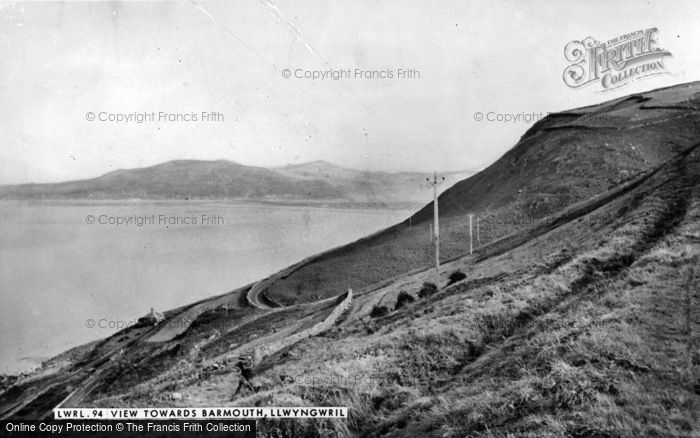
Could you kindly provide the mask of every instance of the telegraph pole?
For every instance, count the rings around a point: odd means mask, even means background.
[[[433,179],[427,178],[427,180],[433,188],[434,199],[433,203],[434,209],[434,224],[433,229],[434,233],[435,255],[435,284],[438,291],[440,290],[440,285],[439,268],[440,264],[439,253],[440,248],[439,246],[440,242],[439,237],[439,224],[438,203],[437,188],[445,179],[443,176],[439,181],[436,173],[434,171]]]

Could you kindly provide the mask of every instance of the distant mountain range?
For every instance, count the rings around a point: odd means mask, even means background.
[[[273,168],[247,166],[224,160],[213,161],[177,160],[149,167],[114,171],[93,179],[47,184],[28,184],[0,186],[0,199],[84,199],[107,200],[142,199],[171,200],[180,199],[219,199],[291,202],[366,203],[373,204],[423,204],[431,199],[432,194],[425,180],[428,174],[408,172],[402,173],[371,172],[345,168],[323,161]],[[445,189],[475,172],[463,171],[443,174],[446,178]]]

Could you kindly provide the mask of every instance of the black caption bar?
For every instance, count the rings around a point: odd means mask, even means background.
[[[0,437],[75,437],[87,438],[94,437],[205,437],[213,437],[256,438],[256,420],[226,420],[103,420],[75,421],[51,420],[46,421],[32,420],[8,420],[0,421]]]

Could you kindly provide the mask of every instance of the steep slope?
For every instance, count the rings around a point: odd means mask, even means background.
[[[538,122],[524,134],[519,143],[491,166],[472,178],[461,182],[440,200],[444,202],[443,215],[462,214],[465,206],[477,211],[495,209],[507,204],[516,203],[523,213],[539,217],[558,210],[562,206],[604,191],[633,175],[657,166],[684,150],[697,138],[700,106],[700,84],[694,83],[625,97],[594,106],[553,114]],[[430,210],[426,208],[417,217],[424,217]]]
[[[336,332],[301,343],[260,367],[258,378],[273,382],[266,390],[236,400],[237,406],[293,404],[349,406],[350,420],[307,423],[289,421],[264,423],[265,431],[284,430],[292,436],[322,436],[320,430],[345,436],[432,437],[493,436],[596,436],[619,437],[652,436],[688,437],[700,434],[700,314],[698,310],[700,265],[700,142],[674,159],[588,201],[578,203],[553,217],[551,222],[535,225],[444,265],[443,277],[459,269],[467,277],[430,296],[421,298],[418,294],[423,282],[432,278],[428,270],[390,281],[355,298],[351,312]],[[410,293],[417,301],[394,310],[400,290]],[[388,314],[378,317],[370,315],[376,306],[388,306]],[[295,376],[293,383],[281,381],[280,376]]]
[[[546,221],[548,216],[573,203],[590,198],[664,162],[694,144],[700,135],[700,83],[691,83],[634,95],[597,105],[550,115],[533,126],[510,151],[488,168],[446,190],[439,198],[441,217],[441,257],[446,260],[465,252],[469,246],[468,212],[473,212],[478,218],[481,244],[541,221]],[[335,295],[347,287],[360,289],[389,277],[427,265],[433,257],[430,230],[433,208],[431,203],[406,221],[379,234],[325,254],[271,285],[267,293],[275,301],[287,304]]]

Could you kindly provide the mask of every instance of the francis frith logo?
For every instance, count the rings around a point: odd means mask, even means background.
[[[577,88],[596,83],[600,83],[603,91],[610,91],[621,87],[639,79],[650,76],[667,73],[664,63],[664,57],[673,55],[667,50],[658,47],[657,34],[658,28],[651,28],[624,34],[604,42],[598,41],[591,37],[578,41],[572,41],[565,46],[565,54],[566,60],[572,63],[563,71],[563,79],[566,85],[572,88]]]

